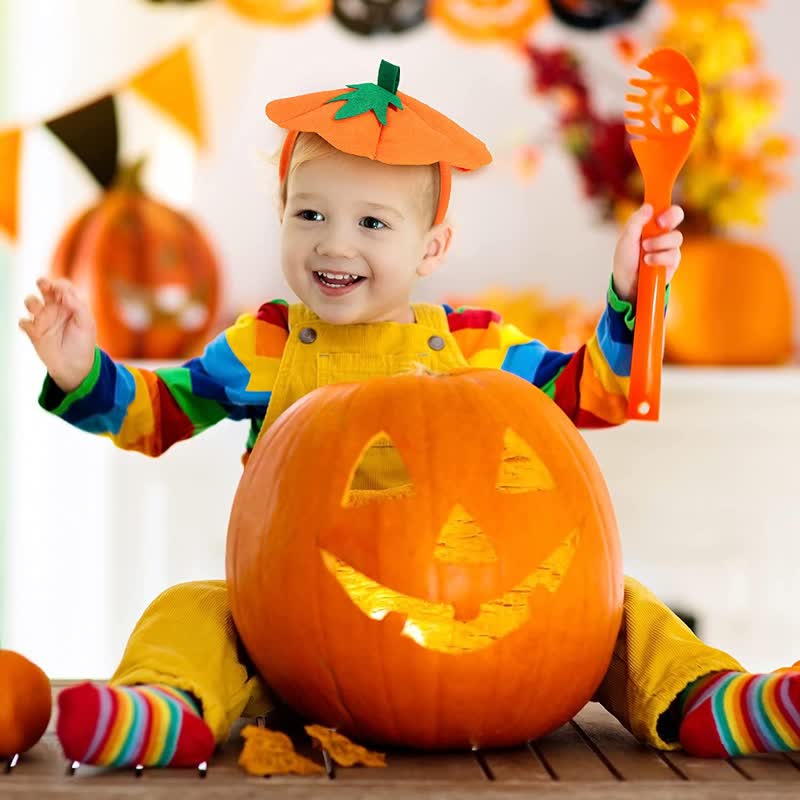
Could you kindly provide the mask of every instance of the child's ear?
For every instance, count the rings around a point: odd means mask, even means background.
[[[425,253],[416,271],[420,277],[428,276],[441,264],[450,246],[453,234],[453,227],[446,221],[432,227],[426,237]]]

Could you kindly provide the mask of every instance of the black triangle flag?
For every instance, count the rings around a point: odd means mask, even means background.
[[[118,169],[118,132],[115,102],[113,95],[107,95],[100,99],[55,119],[49,121],[45,124],[85,166],[102,187],[109,188],[113,182]]]

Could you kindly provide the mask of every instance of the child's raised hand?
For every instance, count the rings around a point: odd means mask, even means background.
[[[653,214],[653,207],[646,203],[631,215],[624,227],[618,240],[614,256],[613,273],[614,288],[619,298],[635,305],[638,282],[638,270],[640,250],[640,244],[646,252],[645,263],[662,265],[666,267],[666,279],[668,284],[678,268],[681,256],[680,249],[684,236],[676,229],[684,219],[684,212],[680,206],[672,206],[660,215],[657,221],[662,230],[658,235],[642,240],[642,230]]]
[[[19,319],[19,326],[28,336],[54,382],[65,392],[71,391],[79,386],[93,367],[96,336],[95,324],[87,304],[78,294],[73,285],[66,279],[51,280],[43,277],[36,282],[42,296],[30,295],[25,299],[25,305],[31,317]]]

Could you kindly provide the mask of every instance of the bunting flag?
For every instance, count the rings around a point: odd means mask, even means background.
[[[18,227],[17,203],[22,134],[20,130],[0,131],[0,232],[4,233],[12,242],[16,239]]]
[[[173,120],[201,147],[204,140],[204,132],[201,118],[200,105],[190,51],[186,45],[177,49],[133,78],[129,86]]]
[[[112,185],[118,169],[118,134],[115,101],[113,95],[106,95],[100,99],[57,118],[46,122],[46,126],[85,166],[99,184],[107,189]]]
[[[38,122],[48,128],[86,168],[88,172],[103,189],[112,188],[119,169],[119,138],[116,93],[128,88],[138,93],[181,127],[198,146],[202,146],[204,138],[199,99],[189,46],[182,45],[166,57],[151,65],[115,90],[87,104],[51,119]],[[0,130],[0,231],[13,241],[17,238],[18,218],[19,167],[23,129]]]

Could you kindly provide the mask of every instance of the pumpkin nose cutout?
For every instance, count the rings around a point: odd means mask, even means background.
[[[461,504],[455,504],[446,522],[441,531],[434,550],[434,558],[440,562],[457,565],[488,564],[497,562],[498,557],[493,544],[489,538],[481,529],[473,518]]]

